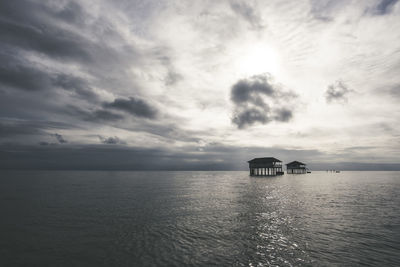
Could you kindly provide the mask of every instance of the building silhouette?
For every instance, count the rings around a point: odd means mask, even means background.
[[[248,160],[249,165],[250,175],[253,176],[271,176],[282,175],[283,173],[282,165],[282,161],[273,157],[265,157],[263,158],[255,158],[249,161]]]
[[[287,169],[287,174],[303,174],[307,173],[307,171],[306,164],[303,163],[298,161],[294,161],[287,164],[286,163]]]

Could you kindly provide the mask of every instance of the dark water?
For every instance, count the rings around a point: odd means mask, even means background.
[[[246,172],[64,172],[9,172],[1,171],[0,176],[0,266],[180,266],[184,265],[253,266],[333,266],[337,265],[400,266],[400,172],[347,172],[337,173],[315,172],[305,175],[289,175],[273,178],[250,178]]]

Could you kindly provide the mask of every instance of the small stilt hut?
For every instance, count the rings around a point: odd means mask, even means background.
[[[250,172],[251,177],[252,176],[270,176],[283,175],[282,163],[280,160],[273,157],[266,157],[262,158],[255,158],[249,161],[248,160]]]
[[[287,174],[303,174],[307,173],[307,171],[306,164],[303,163],[298,161],[294,161],[287,164],[286,163],[287,169]]]

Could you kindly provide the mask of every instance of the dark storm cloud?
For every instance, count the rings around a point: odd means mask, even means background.
[[[7,54],[2,51],[0,53],[0,84],[11,87],[24,90],[31,91],[46,90],[50,88],[52,84],[51,79],[49,75],[39,69],[39,67],[26,61],[18,59],[17,57],[9,54]],[[7,53],[11,53],[8,50]]]
[[[93,99],[97,97],[87,81],[79,77],[63,73],[54,73],[43,70],[41,66],[38,65],[13,55],[9,55],[3,52],[0,52],[0,85],[27,91],[41,91],[50,90],[54,92],[56,87],[64,89],[75,93],[88,99]]]
[[[77,106],[71,105],[66,105],[68,106],[64,109],[64,113],[69,115],[77,119],[89,122],[100,123],[112,122],[116,122],[124,119],[125,118],[122,114],[116,113],[100,108],[88,109],[84,109]]]
[[[0,83],[7,86],[24,90],[31,91],[45,90],[51,88],[51,81],[48,76],[44,75],[42,71],[26,66],[18,66],[7,68],[0,66]]]
[[[244,1],[231,1],[230,5],[233,11],[237,14],[244,18],[252,27],[253,29],[258,30],[262,29],[264,27],[262,21],[261,17],[258,15],[256,10],[246,2]]]
[[[38,143],[40,144],[38,145],[42,146],[46,146],[50,145],[50,143],[43,141]]]
[[[56,86],[58,86],[66,90],[75,92],[76,94],[84,97],[87,99],[93,99],[97,98],[97,95],[95,94],[87,81],[79,77],[77,77],[65,74],[58,74],[53,76],[52,79],[52,83]]]
[[[126,144],[126,142],[125,142],[116,136],[112,137],[108,137],[108,138],[101,136],[99,136],[99,141],[100,139],[101,143],[106,144]]]
[[[146,102],[144,100],[132,97],[128,98],[130,99],[116,98],[113,102],[105,103],[104,102],[103,107],[108,108],[110,108],[120,110],[131,114],[135,116],[140,117],[151,119],[155,118],[157,114],[157,110],[151,106]]]
[[[243,109],[236,113],[232,120],[232,122],[236,124],[239,128],[243,128],[248,125],[251,125],[257,122],[264,124],[269,123],[270,119],[267,115],[265,109],[254,108],[250,108],[248,109]]]
[[[20,135],[30,135],[41,134],[43,133],[42,128],[30,123],[24,122],[17,123],[13,122],[10,123],[0,122],[0,137],[6,137]]]
[[[97,122],[112,121],[112,122],[116,121],[121,120],[125,117],[120,114],[118,114],[105,110],[99,109],[92,112],[85,112],[83,113],[84,115],[83,119],[88,121]]]
[[[43,4],[26,1],[1,1],[0,6],[0,41],[4,44],[29,50],[33,50],[56,58],[60,58],[69,60],[73,59],[81,61],[88,61],[92,59],[90,48],[95,48],[95,45],[88,39],[63,28],[59,27],[49,21],[50,14],[56,17],[58,16],[54,11]]]
[[[7,137],[21,135],[42,135],[46,134],[47,136],[46,130],[59,129],[69,129],[74,126],[68,124],[56,122],[46,121],[37,121],[15,120],[0,120],[0,137]]]
[[[0,42],[3,49],[12,49],[16,53],[23,51],[31,52],[67,63],[76,63],[80,64],[91,72],[100,76],[105,70],[109,74],[115,72],[117,66],[122,68],[133,58],[138,64],[140,56],[134,48],[126,43],[123,36],[118,33],[107,19],[85,11],[80,3],[73,1],[22,1],[0,1]],[[115,42],[119,42],[118,47],[111,45]]]
[[[53,121],[57,116],[60,121],[66,119],[79,128],[89,122],[115,125],[126,117],[123,112],[139,117],[153,119],[158,113],[157,109],[145,100],[136,98],[117,98],[114,102],[100,104],[104,101],[97,92],[109,92],[118,88],[136,85],[132,75],[124,70],[136,64],[141,64],[149,58],[156,56],[151,49],[136,50],[114,26],[119,24],[98,12],[88,12],[85,2],[75,1],[0,1],[0,116],[27,119],[47,118],[51,116]],[[171,85],[179,81],[182,77],[173,70],[171,59],[168,59],[166,67],[170,72],[165,82]],[[163,49],[164,57],[168,57]],[[16,108],[21,105],[25,108]]]
[[[119,125],[118,127],[125,130],[130,131],[149,133],[152,135],[156,136],[169,143],[178,141],[191,143],[200,141],[199,135],[207,135],[209,132],[205,130],[204,131],[198,130],[184,130],[180,128],[180,124],[183,121],[169,122],[162,121],[156,120],[148,120],[142,121],[142,119],[139,123],[123,124]]]
[[[166,142],[172,143],[178,140],[184,142],[195,142],[199,141],[198,135],[205,135],[209,132],[203,131],[193,131],[181,129],[178,122],[161,120],[130,120],[129,123],[125,123],[129,118],[129,117],[120,113],[115,113],[119,110],[112,111],[105,109],[88,110],[75,106],[69,105],[65,111],[65,112],[72,116],[88,122],[102,124],[112,125],[113,127],[127,131],[134,132],[148,133],[157,138]],[[124,124],[119,122],[124,119]]]
[[[237,104],[243,104],[241,103],[251,102],[257,105],[261,105],[264,104],[259,94],[262,95],[272,96],[275,92],[274,88],[269,82],[269,77],[265,75],[257,75],[247,79],[240,80],[232,87],[231,94],[231,100]]]
[[[241,129],[256,123],[266,124],[272,121],[288,122],[293,116],[293,111],[287,107],[278,106],[282,100],[288,102],[297,97],[294,93],[282,90],[280,87],[271,83],[271,77],[265,73],[260,75],[255,75],[248,79],[242,79],[232,86],[231,93],[231,99],[235,106],[234,115],[232,121],[235,124]],[[275,103],[272,105],[267,102],[266,98]]]
[[[62,9],[56,12],[52,13],[51,14],[55,17],[63,20],[70,23],[77,24],[83,24],[85,20],[84,18],[87,17],[87,14],[80,5],[74,2],[68,2]]]
[[[328,103],[337,102],[347,102],[347,95],[353,90],[351,90],[341,81],[337,81],[336,83],[329,85],[326,92],[325,93],[326,102]]]
[[[48,17],[74,24],[82,24],[87,16],[88,18],[88,13],[83,9],[81,5],[73,1],[54,1],[48,5],[49,1],[18,0],[19,1],[2,1],[0,4],[0,13],[2,17],[8,20],[13,20],[21,22],[25,21],[33,22],[40,19],[44,19]]]
[[[69,142],[60,134],[56,133],[55,133],[54,135],[57,141],[61,144],[64,144]]]

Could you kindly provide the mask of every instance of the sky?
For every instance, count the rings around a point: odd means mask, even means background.
[[[230,0],[213,1],[97,0],[20,0],[0,2],[0,169],[90,169],[153,170],[247,170],[247,161],[255,157],[276,157],[286,163],[295,159],[304,162],[314,169],[339,168],[343,169],[400,170],[400,30],[400,3],[396,0],[297,0],[248,1]]]

